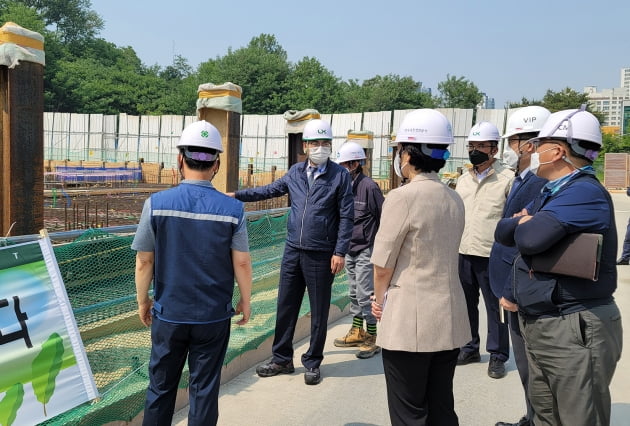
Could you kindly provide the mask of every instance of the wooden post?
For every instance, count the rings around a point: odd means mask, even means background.
[[[4,237],[10,232],[10,236],[36,234],[44,227],[43,202],[44,176],[43,121],[44,96],[43,71],[43,38],[38,34],[7,22],[0,30],[0,44],[6,44],[7,51],[11,50],[11,44],[15,45],[14,58],[20,60],[19,65],[0,63],[0,104],[2,108],[2,116],[0,122],[0,236]],[[40,52],[35,56],[22,56],[24,50]],[[41,57],[41,63],[34,62]]]
[[[212,182],[215,188],[223,192],[233,192],[238,189],[241,123],[241,97],[242,89],[238,86],[231,83],[226,83],[222,85],[204,84],[200,85],[198,91],[197,110],[199,119],[207,121],[216,127],[221,135],[222,139],[223,152],[220,156],[221,165],[217,174]]]

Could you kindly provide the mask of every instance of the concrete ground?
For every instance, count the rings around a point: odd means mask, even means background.
[[[334,339],[345,334],[350,327],[351,317],[345,316],[329,325],[324,361],[321,367],[322,381],[318,386],[305,386],[303,378],[304,368],[300,365],[299,357],[308,348],[308,338],[295,343],[296,373],[261,379],[255,374],[255,364],[221,386],[219,406],[219,425],[240,425],[255,424],[260,426],[319,425],[369,426],[390,424],[388,413],[382,363],[380,354],[371,359],[362,360],[355,358],[355,348],[338,348],[333,345]],[[482,353],[481,363],[457,367],[454,386],[455,406],[461,426],[492,426],[498,421],[517,421],[525,412],[525,404],[516,367],[510,359],[506,365],[509,375],[498,380],[487,377],[488,353]],[[612,426],[630,425],[630,356],[626,350],[617,366],[617,370],[611,386],[612,402]],[[626,346],[630,343],[630,266],[619,266],[618,289],[615,296],[622,313]],[[613,194],[619,237],[620,252],[630,212],[630,199],[624,192]],[[173,423],[178,426],[186,426],[187,407],[176,413]],[[270,356],[269,343],[260,347],[260,358]],[[485,331],[485,315],[480,315],[483,348]]]

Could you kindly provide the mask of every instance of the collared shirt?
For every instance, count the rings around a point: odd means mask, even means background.
[[[490,173],[493,169],[492,167],[488,167],[488,168],[481,172],[479,172],[474,168],[473,167],[472,171],[476,177],[479,183],[481,183],[483,179],[485,179]]]
[[[132,249],[138,251],[150,252],[154,251],[155,245],[155,235],[151,223],[151,217],[152,213],[151,206],[151,199],[149,196],[144,204],[141,216],[132,245]],[[237,229],[233,236],[231,248],[236,251],[249,252],[249,246],[247,229],[245,220],[239,224]],[[202,180],[188,180],[184,179],[180,184],[190,184],[210,187],[214,188],[210,181]]]
[[[541,192],[544,193],[549,193],[550,196],[554,194],[576,175],[581,172],[588,174],[595,174],[594,168],[590,165],[586,165],[581,168],[577,169],[570,173],[555,180],[547,182],[543,188]]]
[[[327,165],[327,161],[322,164],[318,166],[313,166],[309,161],[309,165],[306,169],[307,177],[310,181],[311,174],[315,173],[313,174],[313,180],[317,179],[321,174],[325,173]]]

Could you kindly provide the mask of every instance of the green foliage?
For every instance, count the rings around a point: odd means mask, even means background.
[[[47,34],[45,21],[40,17],[35,9],[17,1],[0,1],[0,26],[7,22],[13,22],[25,28],[39,33],[43,35]]]
[[[475,109],[478,104],[482,101],[483,96],[476,85],[463,77],[458,77],[447,74],[447,80],[438,83],[438,90],[440,94],[438,98],[439,106],[447,108],[456,108]]]
[[[622,135],[613,135],[604,133],[602,136],[603,147],[599,157],[603,157],[603,154],[608,153],[630,153],[630,134]]]
[[[22,383],[16,383],[6,391],[4,398],[0,402],[0,425],[5,426],[11,426],[17,417],[17,413],[23,402],[24,396],[24,389]]]
[[[383,76],[378,75],[375,77],[364,81],[360,87],[356,81],[350,81],[346,88],[347,107],[349,111],[383,111],[387,110],[427,108],[434,106],[434,101],[428,93],[422,92],[422,84],[413,80],[412,77],[407,76],[403,77],[393,74]]]
[[[58,333],[52,333],[49,337],[42,345],[42,349],[33,361],[32,366],[33,377],[32,384],[35,395],[38,401],[44,405],[44,414],[46,417],[46,405],[54,393],[56,378],[61,369],[62,365],[64,350],[63,340]]]
[[[596,111],[591,111],[588,95],[585,93],[580,93],[568,87],[567,87],[557,92],[548,89],[542,100],[528,99],[523,97],[520,102],[513,102],[508,104],[508,108],[515,108],[533,105],[537,105],[545,107],[553,113],[562,110],[579,108],[583,104],[587,105],[586,109],[596,116],[602,124],[604,121],[604,116],[600,113]]]
[[[282,100],[281,105],[285,105],[287,109],[301,110],[311,108],[321,111],[334,112],[340,112],[344,107],[342,92],[344,88],[340,79],[327,69],[315,58],[306,57],[291,67],[286,83],[287,91]]]
[[[229,49],[227,55],[200,64],[198,71],[198,79],[205,83],[221,84],[229,81],[242,87],[243,113],[268,114],[276,114],[281,113],[288,109],[282,97],[287,89],[286,83],[290,70],[286,52],[278,43],[274,35],[262,34],[251,40],[247,47],[234,50]]]
[[[100,31],[104,25],[102,18],[95,12],[91,10],[91,4],[90,0],[17,0],[14,2],[24,4],[36,10],[44,20],[47,26],[53,26],[62,41],[68,43],[78,43],[94,38]]]

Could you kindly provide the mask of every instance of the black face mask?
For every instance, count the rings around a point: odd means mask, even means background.
[[[472,164],[476,166],[485,162],[489,160],[489,155],[480,151],[476,150],[474,150],[469,152],[469,158]]]

